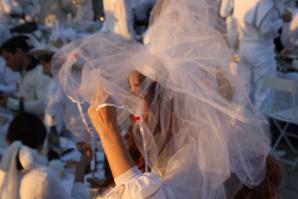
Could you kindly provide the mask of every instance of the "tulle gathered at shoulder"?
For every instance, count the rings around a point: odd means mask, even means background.
[[[242,183],[248,186],[254,186],[261,182],[264,176],[266,157],[270,149],[270,139],[267,133],[265,120],[258,114],[250,103],[245,89],[241,80],[234,76],[229,67],[231,54],[222,36],[210,22],[211,17],[208,4],[203,0],[158,0],[152,13],[150,25],[145,39],[146,45],[126,40],[115,35],[98,33],[81,40],[73,42],[56,53],[53,64],[55,73],[69,98],[76,102],[94,104],[99,107],[110,105],[117,107],[118,115],[118,122],[121,130],[126,133],[131,125],[135,143],[145,159],[146,166],[160,177],[165,186],[173,190],[178,198],[229,198],[230,191]],[[129,79],[132,73],[137,71],[140,77],[138,96],[130,91]],[[104,94],[100,101],[94,99],[98,90],[103,90]],[[138,115],[140,119],[131,124],[131,115]],[[233,175],[237,179],[232,183],[227,183]]]

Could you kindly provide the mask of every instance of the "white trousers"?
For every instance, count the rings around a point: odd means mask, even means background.
[[[238,69],[237,67],[239,78],[243,80],[246,87],[249,93],[252,102],[256,107],[260,111],[265,115],[270,111],[272,104],[273,92],[263,84],[263,75],[270,75],[275,76],[276,72],[276,62],[274,52],[274,45],[269,43],[263,43],[242,41],[240,45],[240,61]]]

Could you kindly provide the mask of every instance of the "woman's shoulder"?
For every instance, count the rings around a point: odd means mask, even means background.
[[[174,193],[166,186],[162,182],[161,178],[157,175],[153,173],[142,173],[135,167],[126,172],[122,175],[115,179],[116,187],[108,194],[101,198],[117,198],[120,194],[122,198],[141,198],[143,199],[150,198],[154,199],[175,198]]]

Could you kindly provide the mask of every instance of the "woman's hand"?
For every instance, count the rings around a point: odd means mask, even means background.
[[[89,117],[99,136],[105,153],[111,169],[114,178],[118,177],[128,170],[133,167],[134,164],[130,155],[124,143],[123,139],[119,133],[117,123],[117,113],[115,108],[110,106],[104,106],[97,110],[99,104],[102,104],[103,101],[110,103],[111,99],[103,100],[107,95],[99,89],[96,95],[96,97],[92,105],[89,107],[88,112]]]
[[[88,110],[88,114],[90,119],[98,134],[102,134],[105,135],[109,133],[111,131],[115,131],[117,128],[117,113],[115,108],[109,106],[103,107],[98,110],[96,108],[94,105],[91,105]]]
[[[106,134],[110,132],[112,130],[116,130],[117,128],[117,113],[115,108],[110,106],[104,106],[98,109],[98,106],[103,103],[111,103],[112,99],[108,97],[106,93],[104,92],[102,88],[98,87],[97,86],[97,90],[95,98],[93,102],[90,106],[88,110],[88,114],[91,121],[96,130],[99,134],[101,133]]]

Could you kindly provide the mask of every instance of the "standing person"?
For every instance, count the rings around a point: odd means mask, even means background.
[[[242,185],[255,186],[262,182],[265,175],[266,157],[270,150],[270,140],[267,136],[264,121],[260,115],[250,109],[246,112],[238,110],[238,105],[234,96],[245,95],[246,90],[242,87],[241,80],[234,77],[229,69],[230,52],[222,36],[209,22],[209,8],[204,0],[158,0],[151,15],[151,22],[147,33],[150,43],[145,46],[110,34],[98,33],[78,42],[72,43],[57,53],[56,59],[65,59],[64,64],[57,67],[61,84],[69,97],[82,104],[90,104],[89,116],[100,139],[109,163],[116,186],[107,195],[103,194],[100,198],[119,199],[129,199],[133,198],[144,199],[199,199],[233,198],[232,190],[235,194]],[[126,144],[121,133],[128,131],[132,138]],[[226,187],[226,181],[235,175],[239,180]],[[71,75],[74,67],[81,69],[81,76]]]
[[[3,106],[13,110],[18,110],[20,103],[20,98],[24,98],[24,107],[25,111],[29,111],[38,115],[42,117],[44,112],[45,106],[45,94],[49,78],[42,73],[42,67],[34,57],[29,54],[29,50],[33,47],[28,44],[28,37],[24,36],[17,36],[10,39],[2,44],[1,51],[7,65],[13,70],[20,73],[20,79],[17,86],[17,91],[14,97],[9,97],[6,95],[2,95],[0,101],[1,106]]]
[[[105,16],[105,21],[102,28],[102,32],[111,32],[115,34],[117,34],[129,40],[134,40],[136,35],[135,34],[133,27],[133,20],[132,9],[131,5],[130,0],[103,0]]]
[[[79,24],[83,24],[89,21],[93,21],[94,13],[93,14],[92,4],[92,0],[75,0],[73,1],[76,7],[76,12],[75,21]]]
[[[88,199],[90,197],[84,184],[84,172],[92,157],[92,151],[88,148],[84,147],[84,152],[76,168],[74,184],[72,188],[71,196],[65,191],[59,178],[50,170],[47,167],[45,159],[40,153],[46,137],[46,128],[40,119],[31,113],[21,113],[13,120],[9,126],[6,138],[9,145],[0,163],[0,199],[49,199]]]
[[[40,11],[38,15],[38,21],[40,24],[44,24],[50,27],[53,27],[55,23],[59,22],[59,24],[65,25],[69,19],[68,17],[72,18],[75,14],[75,7],[71,1],[69,0],[44,0],[40,1]]]
[[[243,79],[254,105],[264,114],[269,113],[271,105],[270,100],[272,98],[272,93],[269,88],[266,88],[262,82],[263,81],[262,77],[265,75],[275,75],[276,67],[276,63],[274,51],[274,39],[283,24],[291,21],[291,13],[285,11],[281,9],[280,2],[272,0],[255,0],[253,1],[247,1],[243,2],[237,6],[235,5],[236,18],[244,20],[241,26],[240,49],[240,63],[238,67],[238,73],[242,80]]]
[[[55,123],[58,133],[60,133],[63,129],[64,125],[63,118],[63,109],[64,105],[63,101],[66,96],[64,96],[58,81],[54,78],[53,78],[51,70],[51,61],[54,54],[53,52],[45,50],[40,50],[42,51],[34,52],[37,56],[43,68],[43,74],[49,77],[50,78],[47,89],[46,96],[46,100],[47,99],[45,111],[44,118],[45,125],[50,129],[52,117],[56,118],[55,119]]]

